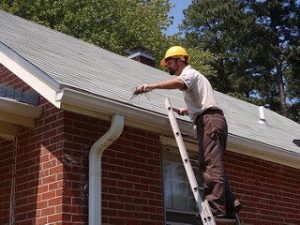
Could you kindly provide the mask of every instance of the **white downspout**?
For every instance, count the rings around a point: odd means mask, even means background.
[[[123,130],[124,124],[124,117],[117,114],[113,116],[111,126],[109,130],[99,139],[94,143],[90,151],[89,158],[89,215],[88,220],[90,225],[101,225],[102,223],[101,218],[102,220],[102,215],[101,211],[102,209],[101,204],[102,200],[101,195],[102,191],[101,184],[101,159],[103,151],[118,138],[121,134]]]

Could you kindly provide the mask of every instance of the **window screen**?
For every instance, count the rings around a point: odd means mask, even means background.
[[[166,225],[183,225],[187,224],[191,225],[198,224],[196,221],[195,216],[197,212],[197,208],[188,180],[180,155],[179,150],[175,149],[166,148],[163,154],[163,159],[164,199],[164,204],[166,219]],[[189,153],[189,157],[192,163],[192,167],[193,167],[196,178],[197,178],[199,174],[198,169],[198,164],[197,155]]]

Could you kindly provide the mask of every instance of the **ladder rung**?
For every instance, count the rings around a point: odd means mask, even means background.
[[[222,218],[215,218],[215,220],[217,224],[221,224],[226,225],[224,224],[229,225],[233,225],[237,224],[237,223],[236,219]]]

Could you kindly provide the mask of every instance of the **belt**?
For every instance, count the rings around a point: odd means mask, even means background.
[[[201,114],[197,115],[196,119],[194,120],[195,122],[201,117],[208,114],[219,114],[224,115],[223,111],[221,109],[217,108],[209,108],[207,109],[203,112]]]
[[[211,114],[215,114],[216,113],[224,115],[222,114],[224,114],[222,110],[218,108],[210,108],[206,109],[202,114],[199,115]]]

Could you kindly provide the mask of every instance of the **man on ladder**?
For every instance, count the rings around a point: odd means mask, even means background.
[[[188,108],[182,108],[176,111],[180,115],[189,115],[194,124],[197,128],[197,137],[199,145],[199,167],[202,175],[201,179],[204,189],[204,197],[208,202],[212,213],[215,218],[234,218],[234,216],[241,208],[241,204],[234,197],[230,190],[229,185],[224,170],[224,151],[225,153],[228,132],[227,123],[222,111],[217,105],[210,82],[200,73],[191,67],[188,63],[190,58],[186,50],[179,46],[173,46],[167,50],[164,59],[161,60],[161,65],[167,68],[170,74],[177,76],[162,82],[150,84],[144,84],[137,87],[134,94],[140,94],[149,92],[155,89],[178,89],[183,91],[184,99]]]

